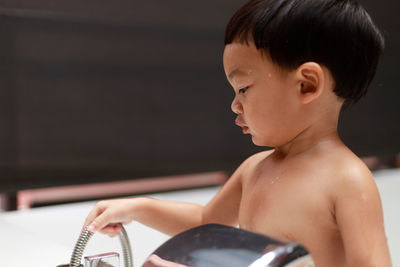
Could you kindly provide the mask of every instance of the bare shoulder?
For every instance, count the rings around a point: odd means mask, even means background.
[[[236,181],[242,184],[244,178],[249,176],[253,171],[258,164],[264,159],[268,157],[269,155],[273,153],[274,150],[269,150],[260,152],[257,153],[252,155],[242,162],[240,165],[232,175],[230,179],[228,180]]]
[[[241,165],[240,168],[243,168],[244,173],[245,172],[249,172],[253,170],[259,163],[270,156],[274,151],[273,149],[269,150],[263,151],[252,155],[245,160]]]
[[[336,181],[333,185],[334,191],[332,192],[335,196],[334,203],[336,221],[343,240],[347,261],[349,266],[391,266],[390,260],[384,228],[382,206],[378,190],[372,174],[367,167],[359,158],[349,151],[345,153],[338,153],[342,158],[337,161],[338,166]]]
[[[335,194],[339,197],[349,197],[364,198],[367,196],[374,198],[379,198],[379,196],[375,182],[373,176],[371,172],[361,159],[357,157],[354,153],[347,149],[345,149],[337,154],[335,157],[333,168],[332,174],[336,185],[332,189],[336,190]]]
[[[250,165],[259,163],[261,161],[266,158],[274,152],[274,150],[272,149],[270,150],[268,150],[256,153],[249,157],[243,162],[246,164],[250,164]]]
[[[243,179],[244,177],[248,177],[250,173],[254,170],[255,166],[257,166],[259,162],[268,157],[273,151],[274,150],[269,150],[267,151],[263,151],[252,155],[242,162],[229,179],[227,184],[232,184],[236,183],[241,185],[243,183]]]

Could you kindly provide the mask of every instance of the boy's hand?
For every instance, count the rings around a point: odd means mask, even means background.
[[[107,200],[98,202],[93,209],[86,218],[83,229],[87,226],[89,231],[94,232],[98,231],[101,233],[109,235],[111,237],[118,235],[121,230],[121,226],[118,224],[129,224],[133,219],[133,210],[135,199],[117,199],[115,200]]]

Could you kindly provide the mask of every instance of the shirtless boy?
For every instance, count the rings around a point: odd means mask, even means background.
[[[142,197],[98,202],[85,221],[91,231],[97,231],[113,236],[119,233],[121,227],[108,225],[113,222],[127,224],[134,220],[171,235],[202,224],[215,223],[236,226],[273,237],[301,243],[310,251],[317,267],[329,267],[348,266],[361,267],[374,266],[385,267],[391,265],[384,229],[381,202],[373,177],[363,162],[342,143],[337,132],[338,116],[343,105],[355,102],[364,95],[374,75],[383,46],[383,38],[365,10],[354,0],[250,0],[231,19],[226,30],[223,62],[227,78],[236,93],[231,108],[237,114],[236,123],[245,133],[250,135],[255,145],[271,147],[275,149],[256,154],[244,161],[213,199],[205,206],[187,203],[163,201]]]

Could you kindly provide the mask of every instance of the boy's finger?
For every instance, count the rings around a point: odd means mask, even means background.
[[[102,229],[110,223],[111,223],[110,216],[108,212],[103,212],[98,216],[89,224],[88,229],[89,231],[94,232],[98,231]]]
[[[92,222],[97,215],[96,214],[94,210],[92,210],[85,220],[84,224],[82,228],[82,231]]]
[[[121,226],[119,225],[108,225],[106,226],[100,230],[98,231],[103,234],[107,234],[108,236],[113,237],[117,236],[120,232],[121,230]]]
[[[101,206],[98,202],[88,215],[85,221],[83,226],[82,231],[93,222],[93,220],[97,217],[104,211],[104,207]]]

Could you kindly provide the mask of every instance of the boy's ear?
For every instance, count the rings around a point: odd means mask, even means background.
[[[298,67],[296,71],[297,85],[297,89],[300,100],[303,104],[307,104],[318,98],[321,94],[324,88],[324,72],[322,68],[318,63],[312,62],[306,62]]]

